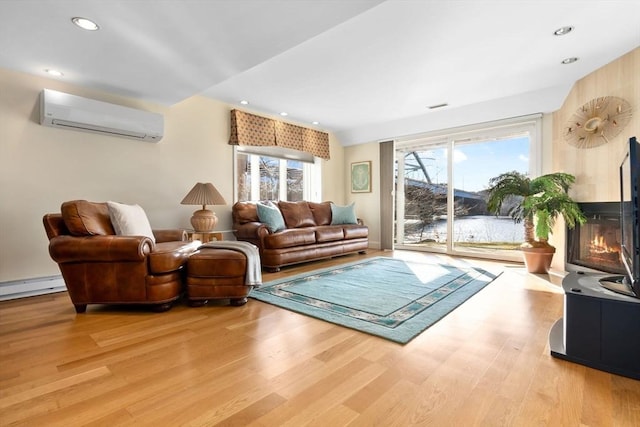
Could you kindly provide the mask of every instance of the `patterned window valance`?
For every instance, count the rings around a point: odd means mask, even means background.
[[[234,145],[257,146],[277,146],[306,152],[325,159],[330,159],[328,134],[323,132],[255,115],[237,110],[231,110],[231,128],[229,144]]]

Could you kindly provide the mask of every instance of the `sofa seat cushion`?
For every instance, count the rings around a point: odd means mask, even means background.
[[[344,238],[347,239],[368,238],[368,227],[363,225],[353,224],[355,225],[343,225],[342,227],[344,231]]]
[[[318,243],[330,242],[335,241],[339,241],[344,239],[344,232],[342,226],[323,226],[319,227],[316,227],[316,239]]]
[[[181,268],[186,262],[191,254],[197,250],[201,243],[198,241],[193,242],[177,241],[157,243],[154,249],[149,255],[149,269],[151,274],[162,274],[172,272]]]
[[[269,235],[264,237],[264,243],[265,249],[278,249],[299,246],[314,244],[316,242],[315,233],[315,228],[311,227],[306,228],[286,229]]]

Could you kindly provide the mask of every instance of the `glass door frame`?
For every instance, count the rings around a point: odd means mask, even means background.
[[[537,176],[541,175],[542,143],[542,114],[536,114],[527,116],[429,133],[405,139],[396,139],[395,144],[395,157],[397,169],[394,216],[396,220],[396,230],[403,230],[394,234],[394,249],[432,252],[458,256],[472,256],[478,258],[496,259],[508,261],[522,261],[521,253],[507,254],[485,254],[461,250],[454,247],[454,221],[447,219],[447,237],[445,249],[418,247],[398,243],[398,234],[403,237],[404,224],[400,225],[398,218],[404,218],[404,179],[397,178],[404,175],[404,161],[398,161],[411,147],[420,148],[446,148],[447,152],[447,218],[453,218],[454,208],[453,161],[453,153],[456,141],[481,140],[487,141],[496,138],[502,138],[512,135],[528,133],[530,138],[529,153],[529,176]]]

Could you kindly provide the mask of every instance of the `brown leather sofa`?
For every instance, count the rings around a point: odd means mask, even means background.
[[[49,241],[49,251],[53,260],[57,262],[77,313],[85,312],[87,304],[151,304],[156,311],[168,310],[174,300],[178,299],[183,290],[183,270],[190,254],[196,251],[201,242],[189,242],[184,230],[152,230],[156,241],[144,236],[128,236],[116,235],[110,219],[107,204],[78,200],[62,203],[61,213],[44,214],[43,221]]]
[[[252,202],[236,202],[232,209],[234,235],[239,240],[251,242],[259,248],[262,266],[270,271],[278,271],[283,266],[352,253],[365,253],[368,247],[368,228],[360,221],[356,224],[331,225],[332,215],[330,202],[315,203],[303,201],[299,202],[274,202],[280,209],[287,229],[271,232],[267,226],[259,221],[256,204]]]

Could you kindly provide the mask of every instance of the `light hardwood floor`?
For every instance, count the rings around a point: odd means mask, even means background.
[[[0,426],[118,426],[122,425],[189,426],[304,426],[477,426],[640,426],[640,382],[550,357],[547,332],[563,312],[563,295],[560,287],[539,276],[526,274],[521,266],[497,264],[505,273],[463,305],[405,346],[252,300],[242,307],[211,305],[195,309],[179,303],[171,311],[160,314],[130,307],[89,306],[86,314],[76,314],[66,292],[0,303]],[[367,256],[392,256],[484,265],[488,262],[414,253],[371,251]],[[287,269],[264,277],[265,281],[342,262],[349,262],[362,258],[356,255]]]

